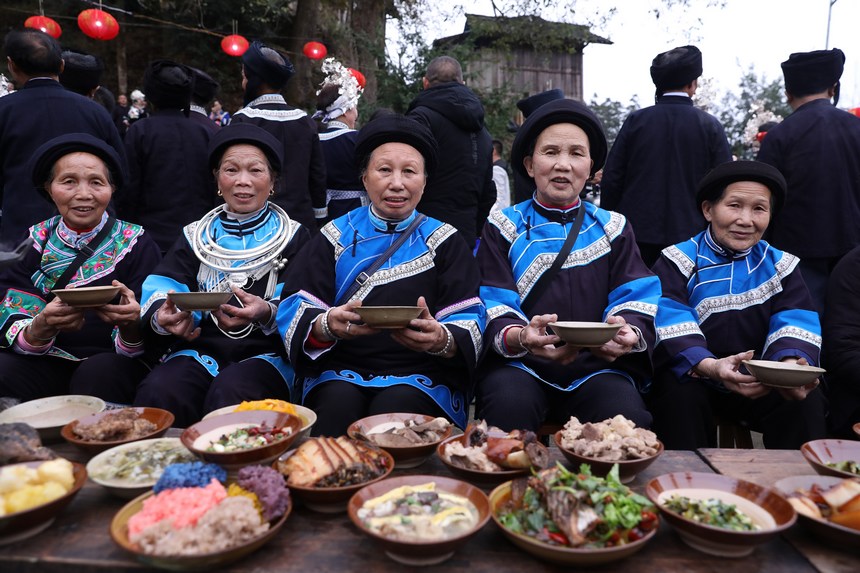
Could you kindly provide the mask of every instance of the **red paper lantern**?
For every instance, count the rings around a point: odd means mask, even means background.
[[[54,20],[48,17],[41,15],[35,15],[26,19],[24,25],[26,27],[38,29],[55,38],[59,38],[62,34],[62,30],[59,24]]]
[[[327,49],[325,45],[319,42],[313,41],[306,43],[303,48],[303,54],[310,59],[317,60],[324,58],[327,54]]]
[[[860,107],[856,107],[848,110],[849,112],[856,116],[860,117]]]
[[[95,9],[88,9],[81,12],[78,16],[78,24],[83,33],[92,38],[105,41],[114,39],[119,34],[119,24],[113,16],[103,10]]]
[[[223,38],[221,42],[221,47],[223,51],[229,55],[238,57],[243,55],[249,48],[249,42],[242,35],[233,34]]]
[[[366,83],[366,79],[364,75],[359,71],[353,68],[348,68],[349,72],[354,76],[357,81],[359,86],[364,90]]]

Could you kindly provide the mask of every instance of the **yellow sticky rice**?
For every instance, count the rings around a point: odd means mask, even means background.
[[[54,460],[46,461],[35,468],[22,465],[12,465],[0,469],[0,516],[21,512],[52,501],[65,495],[74,486],[73,465],[67,460],[59,458]]]
[[[265,410],[296,415],[296,410],[294,405],[283,400],[275,399],[263,399],[265,400],[249,401],[244,401],[235,408],[234,412],[257,410]]]
[[[249,498],[253,502],[255,510],[259,513],[262,521],[263,509],[258,497],[255,493],[249,491],[243,488],[236,483],[232,483],[228,486],[227,493],[228,497],[240,496]]]

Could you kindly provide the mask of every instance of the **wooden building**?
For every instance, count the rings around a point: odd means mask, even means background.
[[[583,49],[590,43],[611,44],[611,40],[592,34],[588,26],[547,21],[535,16],[505,17],[492,17],[467,14],[464,33],[439,39],[433,45],[438,48],[466,45],[476,52],[472,58],[464,59],[464,73],[468,78],[468,85],[474,89],[485,91],[502,89],[521,97],[556,88],[562,89],[568,98],[583,99]]]

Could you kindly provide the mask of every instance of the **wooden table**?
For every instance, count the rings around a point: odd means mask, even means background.
[[[755,449],[743,450],[703,449],[698,452],[708,464],[718,473],[769,487],[781,479],[792,476],[803,475],[815,475],[814,471],[798,450],[773,450]],[[847,548],[843,551],[830,548],[811,536],[801,526],[795,526],[785,534],[786,539],[820,571],[839,573],[860,573],[860,547]]]
[[[146,568],[113,544],[108,532],[110,521],[124,503],[93,483],[88,483],[70,505],[47,530],[36,536],[11,546],[0,547],[0,571],[7,573],[22,571],[38,573],[63,572],[138,572]],[[361,571],[365,573],[407,570],[380,552],[368,537],[358,531],[344,514],[331,516],[315,513],[299,506],[293,512],[277,537],[260,550],[225,570],[235,572],[300,571],[304,573]],[[668,524],[663,523],[657,537],[632,558],[598,569],[605,572],[621,571],[652,572],[681,571],[709,573],[723,573],[727,568],[733,571],[784,572],[812,572],[817,570],[795,546],[781,538],[756,549],[751,556],[740,559],[722,559],[706,556],[686,546]],[[508,572],[565,570],[536,559],[512,545],[491,522],[448,561],[438,566],[424,568],[428,571]],[[630,485],[641,493],[648,480],[662,474],[675,471],[713,471],[695,452],[667,451]],[[450,475],[446,467],[432,457],[428,462],[409,472],[436,475]],[[86,461],[78,451],[63,443],[54,447],[57,452],[76,461]],[[559,459],[559,452],[552,447],[553,459]]]

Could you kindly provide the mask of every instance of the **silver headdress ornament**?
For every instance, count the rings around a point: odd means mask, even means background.
[[[9,82],[7,78],[2,74],[0,74],[0,97],[7,95],[13,92],[14,88],[11,82]]]
[[[347,111],[356,107],[363,91],[354,75],[344,66],[334,58],[326,58],[323,62],[321,68],[326,77],[321,84],[321,88],[329,84],[333,84],[338,86],[339,97],[323,111],[317,111],[312,117],[326,123],[342,115]],[[321,89],[316,92],[318,96]]]

